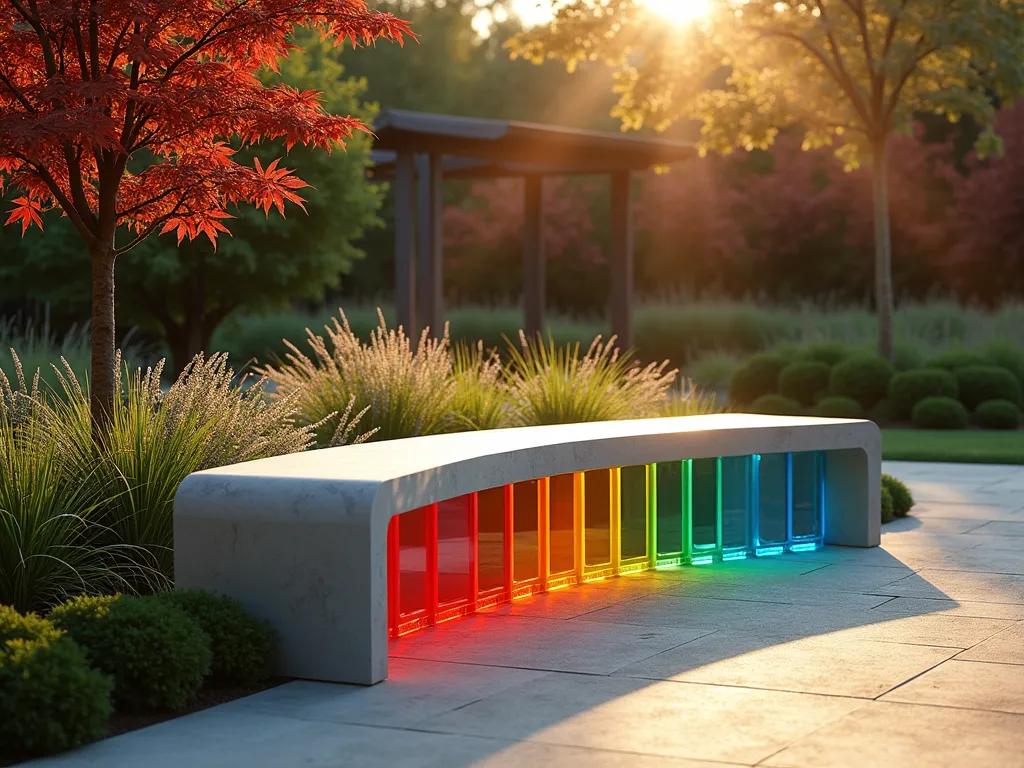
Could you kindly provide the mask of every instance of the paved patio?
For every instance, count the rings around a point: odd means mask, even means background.
[[[552,593],[393,643],[390,680],[373,688],[299,682],[106,741],[39,766],[197,766],[425,766],[687,766],[1024,766],[1024,467],[890,463],[884,469],[910,483],[918,502],[912,517],[883,527],[883,548],[871,550],[828,549],[812,553],[636,575]]]

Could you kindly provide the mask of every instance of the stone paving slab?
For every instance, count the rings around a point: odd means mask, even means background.
[[[1024,766],[1024,467],[887,463],[884,470],[908,482],[921,503],[912,517],[883,527],[882,548],[865,550],[829,547],[817,552],[626,576],[539,596],[393,642],[390,680],[371,688],[299,681],[37,763],[41,766],[127,768],[332,767],[580,766],[645,768],[756,765],[820,768],[848,766]]]

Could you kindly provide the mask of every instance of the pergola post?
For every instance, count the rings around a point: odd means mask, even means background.
[[[533,339],[543,330],[546,296],[545,257],[543,243],[543,206],[542,201],[543,175],[530,175],[525,177],[525,209],[523,235],[523,293],[525,320],[525,330],[528,338]]]
[[[630,187],[631,175],[627,169],[611,173],[610,218],[610,297],[609,307],[612,333],[617,336],[617,345],[625,349],[633,345],[631,305],[634,281],[632,217]]]
[[[438,339],[443,333],[444,315],[443,292],[443,155],[436,153],[417,157],[419,176],[419,198],[418,203],[419,221],[417,281],[420,328],[429,328],[432,336]]]
[[[396,159],[394,190],[395,228],[395,302],[398,325],[403,327],[407,335],[414,340],[417,336],[415,305],[414,215],[414,156],[410,153],[400,152]]]

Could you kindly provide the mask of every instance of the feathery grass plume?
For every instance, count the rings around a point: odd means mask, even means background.
[[[717,396],[715,392],[702,389],[689,379],[683,379],[679,388],[673,390],[658,415],[669,417],[703,415],[723,412],[727,410],[717,402]]]
[[[0,368],[0,420],[6,421],[12,425],[18,425],[35,417],[41,404],[40,383],[40,371],[36,370],[30,387],[27,383],[22,362],[15,349],[11,348],[10,353],[13,364],[13,372],[17,385],[16,389],[2,368]]]
[[[540,336],[530,342],[521,330],[519,347],[507,340],[510,360],[509,379],[515,422],[521,425],[556,424],[649,417],[658,415],[668,399],[677,371],[667,369],[668,361],[641,367],[633,362],[631,353],[620,354],[613,335],[605,344],[597,336],[581,358],[579,343],[557,348],[552,337],[545,343]]]
[[[485,350],[482,340],[473,345],[461,341],[453,345],[452,353],[455,388],[452,406],[454,420],[453,431],[494,429],[508,426],[510,415],[509,392],[503,376],[503,368],[499,355],[493,350]]]
[[[290,350],[285,361],[258,371],[276,385],[272,398],[294,397],[301,417],[299,424],[313,426],[318,446],[329,445],[339,430],[333,417],[348,405],[362,413],[367,427],[376,430],[371,438],[384,440],[443,432],[450,429],[452,404],[456,387],[452,372],[448,326],[441,339],[432,339],[426,329],[415,348],[401,328],[388,329],[382,313],[378,312],[378,324],[365,344],[354,334],[344,313],[340,311],[340,320],[334,317],[332,325],[326,326],[327,340],[307,329],[307,340],[313,356],[309,357],[291,342],[286,342]]]

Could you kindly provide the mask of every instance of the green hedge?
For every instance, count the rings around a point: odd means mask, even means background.
[[[953,348],[931,358],[925,363],[925,367],[932,368],[941,368],[953,372],[963,368],[988,364],[986,357],[975,351],[962,348]]]
[[[912,421],[914,426],[923,429],[939,429],[944,430],[965,429],[968,423],[968,414],[963,404],[956,400],[946,397],[928,397],[916,404],[912,413]]]
[[[887,361],[873,355],[857,355],[841,362],[832,369],[830,380],[830,395],[848,397],[855,400],[865,408],[871,408],[886,396],[889,384],[893,376],[893,366]]]
[[[182,710],[193,700],[211,665],[210,639],[187,613],[165,601],[127,596],[105,597],[86,597],[82,596],[55,608],[50,615],[55,625],[64,630],[87,651],[91,663],[115,679],[114,697],[118,706],[131,710]]]
[[[751,356],[733,375],[729,389],[729,400],[737,405],[749,405],[763,395],[776,393],[780,373],[788,364],[787,357],[777,353],[765,353]]]
[[[892,417],[896,419],[906,419],[910,417],[915,405],[927,397],[945,397],[956,398],[959,390],[955,376],[947,370],[939,368],[927,368],[898,373],[893,376],[888,386],[888,398],[890,402]]]
[[[112,680],[100,672],[90,668],[81,648],[51,623],[32,614],[22,616],[9,606],[0,606],[0,751],[8,756],[25,756],[65,750],[98,739],[112,710],[111,704]]]
[[[778,380],[778,392],[785,397],[795,400],[805,407],[812,407],[829,385],[830,368],[826,363],[812,361],[799,361],[788,364],[780,373]]]
[[[1019,405],[1021,400],[1021,385],[1015,376],[1005,369],[995,366],[971,366],[958,369],[955,373],[959,390],[959,399],[967,409],[974,411],[982,402],[990,400],[1008,400]]]
[[[847,397],[824,397],[818,404],[815,410],[816,415],[825,418],[847,418],[852,419],[863,418],[864,414],[864,409],[857,401]]]
[[[750,405],[749,410],[751,413],[771,415],[796,416],[801,414],[803,409],[798,401],[777,394],[767,394],[758,398]]]
[[[980,426],[987,429],[1010,430],[1015,430],[1020,427],[1022,420],[1021,408],[1015,403],[1008,400],[995,399],[982,402],[974,412],[974,420]]]

